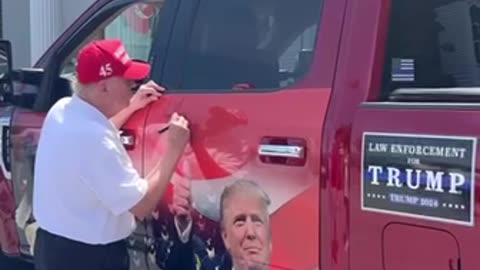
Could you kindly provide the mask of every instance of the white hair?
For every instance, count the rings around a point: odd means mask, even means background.
[[[225,187],[220,197],[220,222],[223,227],[224,222],[225,210],[225,203],[227,199],[236,193],[247,194],[245,193],[253,194],[257,195],[258,199],[261,201],[263,210],[266,213],[267,221],[269,220],[268,208],[271,204],[271,200],[267,193],[255,182],[250,180],[245,179],[241,179]]]
[[[74,76],[68,79],[72,82],[71,83],[72,94],[80,95],[90,86],[85,84],[80,83],[76,77]]]

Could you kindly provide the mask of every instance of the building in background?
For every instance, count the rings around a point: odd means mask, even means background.
[[[32,66],[52,43],[67,27],[73,23],[75,19],[83,13],[95,0],[1,0],[0,5],[0,20],[1,26],[0,35],[2,39],[7,39],[12,42],[13,52],[13,68],[26,67]]]

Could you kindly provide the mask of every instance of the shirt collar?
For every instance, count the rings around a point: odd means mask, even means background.
[[[118,131],[111,121],[99,110],[94,106],[87,102],[77,95],[73,93],[72,97],[72,101],[73,105],[81,109],[81,113],[94,120],[109,128],[114,132],[118,132]]]

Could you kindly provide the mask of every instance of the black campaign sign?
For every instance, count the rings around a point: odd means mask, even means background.
[[[473,226],[474,201],[475,163],[476,138],[468,137],[436,136],[412,134],[364,133],[362,145],[362,210],[380,212]]]

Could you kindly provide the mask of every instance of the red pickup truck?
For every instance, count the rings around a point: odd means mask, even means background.
[[[151,79],[169,88],[165,96],[133,116],[121,130],[123,142],[138,170],[145,176],[164,151],[165,142],[159,131],[175,110],[185,115],[192,124],[192,143],[180,162],[175,177],[188,178],[191,184],[194,213],[191,232],[186,242],[181,240],[169,207],[173,189],[168,190],[151,217],[139,223],[137,231],[128,239],[132,269],[227,269],[234,258],[225,247],[219,222],[218,201],[225,186],[243,178],[253,180],[270,196],[268,258],[264,263],[270,269],[323,270],[478,269],[479,235],[475,206],[480,200],[476,187],[477,141],[480,130],[480,2],[464,0],[187,0],[99,0],[77,19],[32,68],[11,70],[11,48],[8,41],[0,42],[1,105],[0,110],[0,246],[4,254],[28,260],[35,256],[31,251],[36,225],[31,203],[34,161],[39,132],[47,110],[60,98],[71,95],[69,79],[73,75],[76,51],[87,41],[109,37],[121,38],[132,56],[152,63]]]

